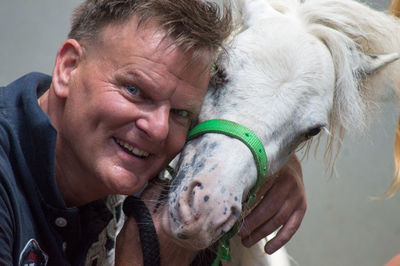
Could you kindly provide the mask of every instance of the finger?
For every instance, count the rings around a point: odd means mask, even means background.
[[[286,223],[289,219],[293,212],[294,207],[289,204],[287,200],[282,206],[278,213],[262,225],[252,231],[250,235],[242,239],[242,244],[247,247],[249,247],[253,245],[260,240],[275,231],[280,227]]]
[[[302,181],[301,166],[296,156],[292,156],[289,161],[289,162],[279,173],[279,177],[275,179],[275,182],[270,190],[266,193],[264,198],[260,202],[245,219],[243,225],[238,234],[244,238],[249,238],[250,234],[254,237],[253,231],[257,231],[260,232],[260,228],[264,228],[264,235],[260,236],[257,235],[257,239],[253,241],[247,240],[244,242],[254,243],[263,237],[277,229],[282,225],[285,224],[290,215],[296,207],[306,205],[304,186]]]
[[[243,224],[239,231],[239,235],[242,237],[247,237],[257,228],[269,220],[276,215],[284,203],[286,199],[289,189],[283,189],[279,186],[273,186],[269,192],[265,196],[257,206],[252,210],[250,214],[245,217]]]
[[[285,245],[292,237],[297,231],[301,224],[304,214],[305,213],[297,209],[289,219],[287,223],[281,228],[275,237],[268,241],[265,247],[265,252],[269,254],[272,254],[279,249]]]
[[[243,244],[248,247],[254,244],[261,239],[275,231],[282,226],[286,226],[283,232],[283,239],[287,233],[289,237],[291,232],[295,233],[303,218],[305,214],[307,206],[305,198],[302,194],[292,194],[292,197],[288,198],[281,207],[279,211],[270,219],[260,226],[253,231],[247,236],[243,238]],[[290,225],[289,221],[293,222]]]
[[[297,182],[293,176],[287,172],[282,172],[282,175],[277,179],[272,187],[258,205],[253,209],[249,215],[245,217],[244,223],[239,232],[240,237],[248,237],[250,233],[260,226],[265,223],[277,214],[282,207],[285,202],[290,197],[289,194],[293,197],[297,195],[303,195],[302,193],[298,194],[291,192],[297,191],[299,186]],[[296,199],[288,202],[294,204],[298,205],[298,198],[294,198]]]
[[[256,202],[258,202],[263,198],[264,198],[267,193],[272,187],[276,182],[285,183],[280,181],[285,178],[289,178],[298,179],[302,182],[302,171],[300,162],[297,157],[294,153],[289,159],[287,163],[283,166],[281,170],[273,176],[270,177],[266,179],[266,180],[259,189],[257,193]]]
[[[262,199],[266,197],[266,195],[268,192],[273,186],[276,181],[276,177],[271,177],[266,179],[257,192],[256,197],[255,203],[259,203]]]
[[[283,166],[281,170],[274,175],[267,178],[263,184],[261,186],[257,192],[256,199],[255,203],[256,202],[260,202],[261,199],[264,198],[267,193],[277,182],[282,183],[282,179],[294,179],[298,182],[300,181],[302,184],[302,171],[300,162],[297,157],[294,153],[289,159],[287,163]]]

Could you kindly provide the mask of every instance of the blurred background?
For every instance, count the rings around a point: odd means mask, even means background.
[[[393,139],[400,110],[392,95],[388,95],[383,102],[381,114],[377,115],[367,132],[362,137],[359,133],[346,136],[339,156],[335,165],[333,176],[326,172],[322,148],[315,158],[312,154],[302,162],[308,205],[306,216],[299,230],[288,245],[288,251],[295,261],[302,266],[371,266],[384,265],[391,257],[400,252],[400,193],[391,199],[371,200],[372,196],[380,195],[388,188],[393,174]],[[38,71],[51,74],[55,56],[58,48],[66,38],[69,27],[69,19],[72,9],[82,1],[76,0],[2,0],[0,10],[0,85],[5,85],[27,72]],[[389,0],[372,0],[365,2],[378,10],[386,10],[389,4]]]

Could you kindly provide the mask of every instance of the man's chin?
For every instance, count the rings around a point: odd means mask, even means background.
[[[109,185],[108,185],[110,193],[109,194],[133,195],[141,191],[143,191],[142,190],[146,183],[146,179],[144,178],[137,178],[136,176],[130,175],[125,175],[121,176],[114,176],[112,180],[109,180]]]

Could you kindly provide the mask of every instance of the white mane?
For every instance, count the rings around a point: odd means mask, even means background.
[[[400,64],[396,63],[387,66],[385,70],[369,75],[368,71],[364,69],[363,62],[354,58],[361,59],[358,51],[373,55],[392,53],[399,50],[400,36],[398,23],[396,19],[382,14],[353,1],[327,1],[309,0],[302,4],[297,12],[308,31],[322,40],[327,46],[333,56],[336,72],[336,86],[331,125],[342,127],[346,129],[363,129],[367,112],[378,98],[380,93],[375,89],[383,86],[374,86],[383,83],[392,84],[391,78],[399,76]]]
[[[384,71],[369,73],[364,53],[371,56],[391,53],[400,51],[400,29],[398,19],[381,12],[376,11],[354,1],[342,0],[265,0],[277,11],[299,21],[307,31],[322,41],[328,48],[333,58],[336,72],[336,86],[329,126],[331,140],[329,146],[332,147],[332,141],[336,138],[340,142],[346,132],[353,131],[361,132],[366,128],[368,115],[378,109],[376,102],[380,99],[382,91],[376,89],[382,88],[382,84],[387,84],[386,87],[391,87],[400,81],[400,62],[396,62],[386,66]],[[236,20],[244,23],[238,27],[238,32],[246,28],[247,14],[245,9],[244,14],[236,11]],[[244,0],[233,1],[234,7],[242,9],[244,4]],[[251,20],[257,20],[257,16],[252,15]],[[256,2],[251,0],[247,2]]]

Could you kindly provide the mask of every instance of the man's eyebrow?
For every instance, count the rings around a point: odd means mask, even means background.
[[[135,85],[140,87],[140,88],[153,90],[155,86],[150,81],[150,79],[146,78],[144,74],[143,74],[139,71],[134,71],[130,70],[128,71],[124,71],[118,72],[115,76],[117,81],[120,82],[133,83],[129,85]]]
[[[138,70],[126,70],[120,72],[116,74],[117,81],[122,82],[130,83],[139,87],[139,89],[142,89],[144,94],[154,100],[157,100],[161,98],[165,98],[170,92],[170,90],[166,89],[167,84],[163,84],[153,77],[153,75],[159,75],[158,73],[152,72],[150,76],[147,72],[145,72]]]
[[[140,74],[139,74],[135,71],[123,71],[116,73],[116,77],[118,80],[129,81],[135,80],[140,80]]]

